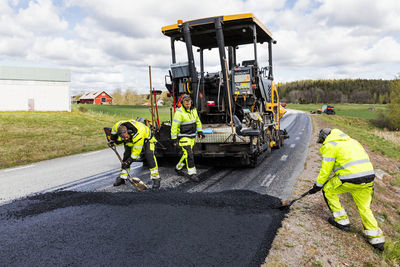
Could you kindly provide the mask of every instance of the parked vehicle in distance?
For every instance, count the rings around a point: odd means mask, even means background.
[[[331,105],[323,104],[321,108],[315,111],[310,111],[311,114],[320,114],[324,113],[328,115],[335,115],[336,113],[334,109],[334,106],[329,106]]]

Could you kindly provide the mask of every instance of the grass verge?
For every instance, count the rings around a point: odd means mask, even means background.
[[[73,105],[73,112],[0,112],[0,143],[2,144],[0,158],[0,168],[6,168],[54,158],[106,148],[106,145],[103,127],[107,126],[111,127],[117,120],[132,119],[139,117],[151,118],[150,112],[148,107],[124,106],[108,106],[104,105],[100,106],[90,105]],[[169,108],[164,107],[160,110],[161,120],[167,119]]]

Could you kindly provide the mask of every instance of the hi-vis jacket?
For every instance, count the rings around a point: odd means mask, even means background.
[[[196,135],[196,131],[202,131],[202,125],[197,112],[197,109],[194,108],[189,110],[186,110],[183,105],[177,110],[174,116],[171,129],[171,139],[175,139],[178,137],[187,137],[194,138]]]
[[[134,130],[131,134],[131,139],[125,143],[125,145],[132,148],[131,158],[135,160],[139,158],[141,152],[145,141],[151,139],[151,132],[149,128],[144,124],[135,120],[128,121],[117,121],[112,128],[111,134],[111,138],[119,143],[125,142],[121,137],[117,135],[117,131],[118,127],[122,124],[126,126],[128,130]]]
[[[359,142],[351,138],[338,129],[332,129],[331,133],[326,138],[320,150],[322,157],[322,165],[315,185],[322,187],[328,179],[332,169],[337,177],[340,179],[342,183],[346,182],[356,184],[367,183],[373,181],[375,177],[375,173],[372,165],[366,151],[364,149]]]

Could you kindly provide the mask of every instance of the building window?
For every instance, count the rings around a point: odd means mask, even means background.
[[[106,102],[106,97],[102,97],[101,100],[102,103]]]

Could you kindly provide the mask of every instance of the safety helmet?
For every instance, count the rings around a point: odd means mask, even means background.
[[[331,133],[331,129],[329,128],[324,128],[320,130],[319,136],[317,142],[318,143],[323,143],[328,135]]]

